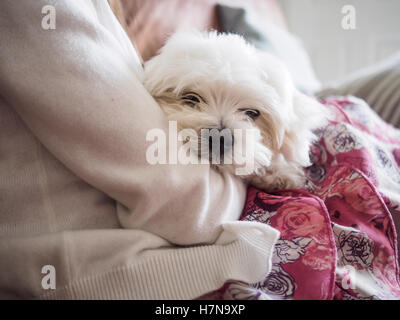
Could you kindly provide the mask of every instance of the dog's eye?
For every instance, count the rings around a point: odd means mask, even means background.
[[[185,100],[189,100],[190,102],[199,103],[200,101],[200,100],[197,96],[193,95],[188,95],[183,98]]]
[[[255,119],[259,117],[260,116],[260,112],[258,110],[254,109],[243,109],[244,113],[249,117],[254,120]]]
[[[201,102],[202,101],[204,101],[201,96],[195,93],[191,92],[189,93],[185,93],[182,97],[182,101],[186,104],[192,107]]]

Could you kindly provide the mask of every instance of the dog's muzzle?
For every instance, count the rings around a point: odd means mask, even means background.
[[[225,128],[218,129],[216,128],[207,128],[202,130],[203,137],[208,134],[208,138],[209,156],[211,160],[213,154],[219,156],[220,160],[222,160],[225,154],[232,152],[234,143],[234,137],[231,129]]]

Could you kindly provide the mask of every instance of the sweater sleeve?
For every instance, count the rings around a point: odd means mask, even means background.
[[[141,84],[137,57],[128,42],[105,0],[65,1],[40,0],[19,2],[10,0],[2,0],[0,4],[0,94],[6,103],[13,107],[32,132],[50,152],[79,177],[117,201],[119,221],[123,227],[141,229],[158,235],[173,243],[182,245],[213,242],[218,236],[223,222],[237,220],[243,207],[246,189],[242,181],[236,177],[216,172],[205,165],[151,165],[146,160],[147,143],[145,134],[156,127],[167,133],[168,124],[159,107]],[[46,5],[53,5],[56,11],[56,22],[55,29],[44,30],[42,26],[42,8]]]

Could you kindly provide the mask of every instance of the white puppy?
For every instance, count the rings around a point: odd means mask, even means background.
[[[294,86],[289,73],[286,68],[278,59],[251,46],[241,36],[229,34],[182,32],[173,35],[162,49],[161,53],[146,63],[144,85],[161,106],[169,120],[176,120],[180,129],[187,128],[194,129],[200,136],[200,145],[206,143],[207,147],[201,150],[202,155],[210,148],[215,146],[215,133],[221,133],[217,140],[223,142],[224,147],[212,148],[211,154],[218,154],[215,164],[219,169],[233,171],[244,164],[236,160],[236,156],[249,156],[248,152],[252,149],[253,167],[243,177],[252,184],[265,190],[302,187],[304,182],[303,167],[310,166],[309,149],[315,137],[312,131],[326,123],[327,109],[315,100],[299,92]],[[238,129],[252,129],[245,132],[252,132],[251,140],[246,139],[246,133],[239,136]],[[205,129],[215,129],[208,133]]]

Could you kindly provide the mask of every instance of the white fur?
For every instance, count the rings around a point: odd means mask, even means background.
[[[310,165],[309,158],[309,148],[315,138],[312,130],[324,125],[327,114],[326,108],[315,100],[301,93],[294,87],[289,73],[286,68],[278,59],[247,44],[242,37],[231,34],[218,34],[214,32],[206,34],[195,32],[181,32],[173,35],[162,49],[160,54],[146,63],[144,85],[159,103],[170,120],[176,120],[181,128],[191,128],[199,132],[203,128],[217,128],[223,123],[224,127],[231,129],[254,128],[257,134],[252,142],[255,150],[255,171],[244,178],[256,186],[267,190],[302,187],[304,179],[303,167]],[[182,103],[182,94],[188,91],[196,92],[204,98],[205,102],[201,102],[196,109]],[[239,110],[248,108],[260,110],[260,116],[254,121]],[[231,165],[219,165],[220,169],[234,172],[235,162]]]

